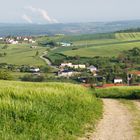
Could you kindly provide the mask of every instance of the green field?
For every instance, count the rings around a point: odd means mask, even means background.
[[[91,91],[85,88],[78,85],[68,84],[60,83],[62,84],[54,83],[29,83],[6,81],[0,81],[0,110],[1,114],[0,125],[0,140],[26,140],[24,139],[32,140],[45,140],[49,139],[54,140],[71,140],[76,139],[81,136],[86,132],[94,128],[97,121],[102,115],[102,102],[94,97],[91,93]]]
[[[140,40],[140,33],[138,32],[133,32],[129,33],[116,33],[115,35],[116,39],[121,40]]]
[[[107,57],[118,56],[121,52],[125,50],[129,50],[135,47],[136,47],[140,48],[140,33],[138,32],[136,33],[123,33],[105,34],[101,34],[99,37],[98,33],[96,37],[96,35],[87,35],[87,38],[84,34],[84,36],[75,37],[75,39],[71,37],[71,39],[69,36],[70,41],[73,41],[73,47],[65,47],[58,48],[49,53],[49,57],[50,59],[54,59],[55,57],[54,53],[60,53],[69,56],[74,56],[78,55],[82,57],[88,57],[103,56]],[[68,37],[67,38],[68,40]]]
[[[135,47],[140,48],[140,42],[136,42],[132,43],[128,43],[116,44],[109,45],[111,44],[107,45],[96,46],[85,48],[84,48],[76,50],[65,51],[62,53],[68,56],[76,56],[76,55],[84,57],[91,57],[100,56],[105,57],[103,56],[107,57],[118,56],[121,52],[125,50],[129,50]]]
[[[127,87],[114,87],[102,89],[97,89],[93,92],[95,93],[97,97],[106,98],[113,98],[128,99],[140,99],[140,86],[129,87],[125,86]]]
[[[0,47],[0,52],[3,53],[5,52],[7,55],[3,57],[0,57],[0,63],[5,63],[17,65],[43,65],[45,64],[44,61],[39,58],[39,56],[35,57],[36,52],[38,51],[40,56],[46,49],[47,48],[39,47],[35,48],[37,49],[30,48],[30,44],[26,44],[12,45],[7,45],[10,46],[6,49],[2,49],[3,46],[5,46],[1,44]]]

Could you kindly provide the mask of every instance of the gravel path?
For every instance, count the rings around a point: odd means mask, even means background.
[[[104,114],[103,118],[99,123],[96,129],[96,132],[89,138],[87,139],[94,140],[134,140],[134,136],[133,129],[131,125],[131,116],[128,111],[119,101],[111,99],[103,99],[104,105]],[[88,138],[84,139],[82,140],[88,140],[86,139]]]

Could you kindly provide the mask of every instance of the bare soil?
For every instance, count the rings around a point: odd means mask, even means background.
[[[103,118],[99,123],[97,126],[95,133],[92,134],[91,137],[82,139],[84,140],[88,140],[86,139],[93,140],[134,140],[134,133],[133,128],[131,122],[132,124],[132,117],[130,113],[127,109],[127,108],[122,105],[119,101],[112,99],[103,99],[104,107],[104,113]]]

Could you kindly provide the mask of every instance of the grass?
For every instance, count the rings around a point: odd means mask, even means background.
[[[45,65],[44,61],[39,58],[39,56],[35,57],[36,51],[40,52],[39,53],[40,56],[46,49],[47,48],[39,47],[35,49],[30,48],[30,44],[20,44],[18,45],[7,45],[10,46],[6,49],[2,49],[2,46],[4,45],[0,45],[0,52],[2,53],[6,52],[8,54],[4,57],[0,57],[0,63],[5,63],[19,65]]]
[[[7,140],[11,139],[18,140],[26,140],[24,139],[33,140],[44,140],[48,139],[53,140],[59,139],[60,140],[73,140],[82,135],[87,130],[93,127],[86,127],[91,125],[94,127],[97,121],[102,115],[102,102],[98,99],[93,96],[89,90],[85,88],[78,85],[68,84],[60,83],[62,84],[54,83],[29,83],[6,81],[0,81],[0,140]]]
[[[100,56],[107,57],[118,56],[122,51],[131,49],[135,47],[136,47],[140,48],[140,33],[136,32],[138,33],[116,33],[108,35],[106,34],[102,34],[92,35],[76,36],[70,37],[68,36],[64,37],[64,41],[65,39],[71,41],[72,41],[74,46],[72,47],[64,47],[58,48],[50,52],[49,56],[50,60],[54,56],[51,54],[60,53],[61,53],[68,56],[74,56],[78,55],[82,57],[91,57]]]
[[[73,56],[74,56],[78,55],[84,57],[89,57],[102,56],[107,57],[118,56],[121,52],[125,50],[129,50],[135,47],[136,47],[140,48],[140,42],[135,42],[131,43],[126,43],[106,45],[96,46],[94,46],[86,48],[82,48],[75,50],[70,50],[62,52],[64,55]]]
[[[135,101],[129,100],[121,100],[121,104],[122,103],[128,108],[132,115],[132,124],[136,133],[135,134],[136,139],[139,140],[140,136],[140,111],[134,102]]]
[[[97,97],[106,98],[117,98],[132,99],[140,99],[140,87],[110,87],[112,88],[99,89],[95,89],[94,93],[95,93]]]
[[[140,38],[140,33],[138,32],[133,32],[129,33],[117,33],[115,34],[115,38],[117,38],[119,40],[139,40]]]

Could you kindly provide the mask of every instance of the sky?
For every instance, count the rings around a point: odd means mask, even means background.
[[[50,23],[48,24],[59,23],[81,22],[93,22],[108,21],[129,20],[140,19],[140,7],[139,9],[140,4],[140,0],[0,0],[0,23],[24,23],[45,24]]]

